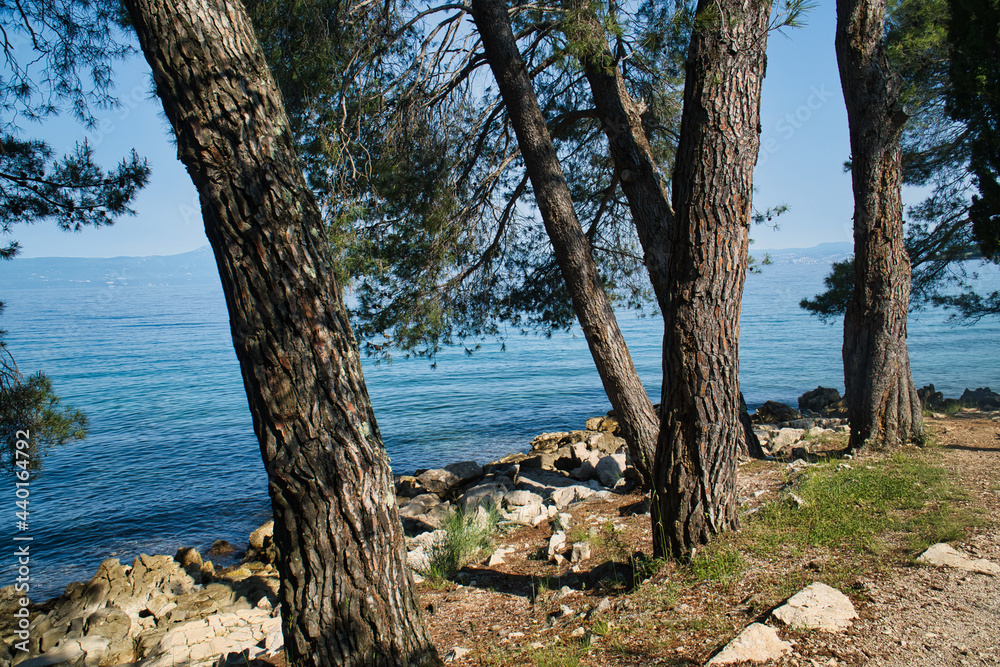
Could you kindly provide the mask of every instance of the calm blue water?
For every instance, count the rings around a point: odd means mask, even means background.
[[[36,599],[58,594],[70,580],[86,580],[110,553],[128,561],[139,552],[172,554],[180,545],[203,547],[220,538],[242,545],[250,531],[270,516],[265,479],[230,338],[224,300],[206,253],[196,268],[167,276],[115,265],[116,260],[78,261],[71,269],[46,271],[45,260],[17,260],[19,268],[0,267],[0,296],[8,305],[0,324],[8,332],[9,347],[24,372],[45,371],[66,403],[86,412],[92,422],[88,439],[52,451],[31,487],[32,574]],[[581,428],[585,419],[610,409],[581,334],[552,337],[511,336],[504,351],[489,343],[469,358],[461,348],[442,353],[435,370],[424,360],[397,360],[391,364],[366,364],[366,377],[384,440],[397,473],[463,459],[489,460],[524,447],[539,431]],[[797,308],[798,299],[818,292],[828,264],[776,264],[748,280],[741,334],[742,386],[751,409],[767,400],[789,401],[819,384],[841,388],[840,325],[825,325]],[[1000,386],[1000,360],[996,354],[1000,322],[983,322],[973,328],[948,326],[939,312],[931,312],[910,323],[910,351],[917,386],[932,382],[947,395],[957,396],[965,387]],[[659,396],[661,318],[624,315],[620,319],[643,379],[653,397]],[[13,580],[13,559],[0,560],[0,585]]]

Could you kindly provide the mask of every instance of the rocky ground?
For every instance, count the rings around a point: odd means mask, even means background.
[[[776,610],[793,591],[823,577],[826,555],[796,553],[784,558],[748,561],[750,576],[732,580],[693,577],[688,566],[652,563],[647,499],[629,491],[627,460],[608,420],[595,419],[584,430],[538,436],[531,451],[482,467],[468,462],[396,480],[401,513],[411,535],[408,545],[428,625],[443,658],[454,665],[682,665],[725,664],[731,654],[723,648],[732,638],[754,650],[772,650],[769,665],[1000,665],[1000,575],[921,564],[894,554],[884,567],[844,578],[850,614],[836,630],[815,630]],[[52,664],[211,665],[229,659],[230,664],[282,664],[279,616],[274,608],[277,583],[265,528],[251,536],[246,565],[218,573],[195,552],[184,550],[175,556],[143,556],[127,567],[110,558],[89,583],[70,585],[67,595],[32,610],[30,652],[0,652],[0,662],[33,667]],[[969,492],[961,502],[979,512],[980,522],[952,545],[970,557],[1000,564],[1000,414],[960,410],[954,417],[927,420],[939,446],[933,449],[954,482]],[[787,492],[787,479],[817,453],[838,446],[839,421],[786,413],[791,422],[756,427],[766,450],[779,455],[778,460],[746,462],[740,468],[740,495],[746,512]],[[424,577],[442,519],[456,506],[470,512],[485,499],[500,507],[503,529],[493,546],[448,579]],[[12,618],[11,595],[0,598],[2,621]],[[0,621],[0,634],[11,650],[18,637]]]

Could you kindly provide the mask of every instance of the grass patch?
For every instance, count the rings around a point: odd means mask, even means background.
[[[476,512],[467,514],[460,511],[450,512],[443,521],[441,528],[445,531],[444,536],[431,547],[429,557],[429,565],[425,574],[431,581],[441,582],[455,575],[459,570],[485,551],[492,549],[500,517],[495,508],[481,510],[477,508]]]
[[[590,643],[585,640],[568,640],[561,643],[537,650],[533,656],[538,667],[579,667],[581,658],[590,651]]]
[[[954,502],[964,494],[947,482],[945,470],[931,461],[929,456],[907,451],[878,461],[847,464],[835,462],[821,464],[809,469],[790,482],[798,501],[791,494],[768,504],[748,520],[740,541],[742,547],[761,553],[771,553],[778,549],[815,547],[845,549],[856,554],[882,555],[891,549],[885,536],[896,533],[905,533],[910,550],[936,542],[957,539],[970,523],[970,515],[955,508]]]
[[[712,581],[723,583],[731,582],[740,576],[746,568],[746,562],[736,548],[730,544],[721,544],[716,548],[708,548],[700,550],[691,560],[689,565],[690,571],[695,580],[699,582]]]

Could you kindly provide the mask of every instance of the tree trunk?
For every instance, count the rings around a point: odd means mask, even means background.
[[[530,78],[512,32],[506,7],[502,0],[474,0],[472,6],[475,22],[482,38],[487,59],[493,71],[518,142],[539,209],[577,315],[609,399],[614,409],[636,468],[645,483],[649,481],[659,424],[653,405],[640,380],[604,289],[588,242],[574,210],[571,195],[534,92]]]
[[[714,534],[738,527],[736,492],[737,451],[745,437],[740,418],[738,366],[739,317],[747,263],[749,225],[751,221],[752,177],[758,151],[760,90],[764,74],[770,3],[759,0],[700,0],[687,63],[682,124],[673,181],[674,223],[671,227],[666,288],[662,423],[654,471],[655,498],[653,504],[654,554],[687,559]]]
[[[626,197],[644,254],[644,259],[659,306],[664,313],[667,306],[667,290],[670,230],[674,223],[674,212],[663,184],[661,171],[654,158],[642,121],[643,105],[630,96],[618,64],[612,53],[603,27],[592,6],[579,0],[567,0],[564,4],[572,13],[568,36],[573,40],[593,96],[596,110],[608,139],[609,151],[619,174],[622,190]],[[744,436],[739,445],[740,455],[763,459],[764,453],[748,419],[744,420]]]
[[[889,65],[883,43],[885,24],[885,0],[837,0],[836,50],[849,121],[852,153],[852,179],[855,202],[854,226],[855,274],[853,293],[845,314],[843,354],[848,415],[851,431],[849,447],[894,447],[922,436],[922,408],[912,378],[906,342],[907,320],[910,289],[910,264],[904,244],[901,195],[901,134],[906,118],[899,100],[897,78]]]
[[[644,259],[659,306],[663,308],[666,301],[666,281],[669,252],[669,230],[673,223],[674,213],[667,195],[642,122],[643,105],[631,98],[620,70],[607,42],[605,31],[592,6],[583,0],[565,0],[564,6],[572,12],[568,26],[568,37],[573,40],[591,90],[597,112],[608,140],[609,150],[619,176],[622,190],[626,197],[644,255]]]
[[[200,193],[206,231],[217,259],[230,316],[232,334],[268,479],[274,517],[285,647],[290,665],[414,666],[439,663],[423,624],[408,569],[402,531],[394,500],[393,481],[362,375],[357,346],[332,274],[320,213],[301,172],[281,100],[240,3],[229,0],[125,0],[143,50],[153,70],[157,91],[178,139],[178,152]]]

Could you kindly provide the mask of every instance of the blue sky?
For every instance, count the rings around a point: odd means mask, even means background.
[[[762,227],[752,231],[758,248],[810,247],[819,243],[850,241],[853,204],[850,179],[841,166],[849,156],[848,128],[833,46],[835,21],[833,3],[823,3],[807,15],[805,27],[770,34],[767,70],[763,93],[761,151],[755,176],[757,207],[761,209],[784,202],[790,210],[780,218],[778,232]],[[137,57],[119,72],[118,94],[124,106],[98,115],[98,127],[89,133],[71,119],[57,119],[26,128],[26,135],[45,137],[58,152],[87,136],[105,165],[115,163],[133,147],[150,161],[152,181],[136,202],[137,216],[121,219],[112,227],[72,233],[60,232],[52,223],[15,227],[13,238],[21,242],[24,257],[66,256],[97,257],[176,254],[206,245],[196,193],[177,156],[158,102],[151,99],[146,63]]]

